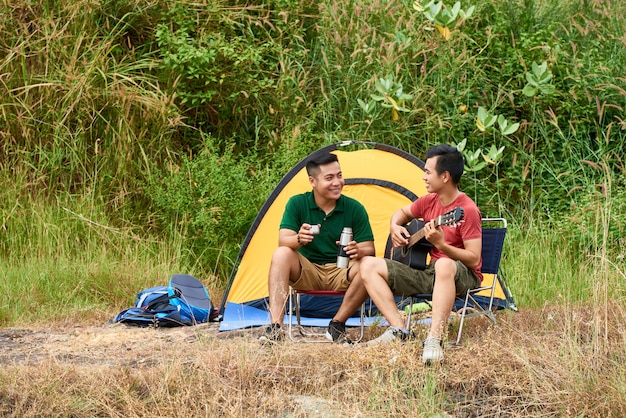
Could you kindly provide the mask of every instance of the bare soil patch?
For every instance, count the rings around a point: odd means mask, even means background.
[[[218,326],[216,322],[192,327],[160,328],[147,328],[133,327],[120,324],[110,325],[75,326],[61,329],[58,325],[51,328],[12,327],[0,330],[0,364],[27,365],[52,359],[59,364],[73,364],[103,366],[148,366],[165,360],[161,354],[165,348],[170,351],[187,350],[202,338],[218,337]]]

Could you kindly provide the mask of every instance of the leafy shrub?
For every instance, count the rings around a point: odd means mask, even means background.
[[[163,169],[156,167],[147,180],[146,189],[158,229],[172,236],[183,234],[188,265],[198,264],[207,270],[218,266],[222,278],[226,278],[239,250],[239,246],[243,240],[260,207],[279,179],[277,175],[266,169],[260,164],[254,152],[247,156],[236,156],[228,152],[220,154],[213,145],[208,144],[203,150],[192,157],[182,155],[179,163]]]
[[[290,8],[292,2],[278,2],[272,9],[265,5],[232,7],[213,2],[203,7],[194,3],[193,7],[184,2],[176,2],[167,15],[167,19],[156,28],[157,52],[160,57],[160,77],[172,92],[176,93],[177,101],[190,117],[187,123],[195,128],[214,135],[215,139],[222,142],[222,150],[228,149],[231,141],[237,144],[236,153],[252,146],[262,147],[273,138],[273,134],[303,99],[300,95],[292,96],[289,90],[298,87],[289,81],[295,76],[284,65],[292,60],[301,61],[306,54],[306,47],[301,45],[304,34],[303,23],[307,19],[298,15],[309,4],[305,3],[294,9]],[[193,146],[201,146],[201,135],[196,135]]]

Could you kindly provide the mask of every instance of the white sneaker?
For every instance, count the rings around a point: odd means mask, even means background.
[[[440,363],[443,361],[444,357],[443,341],[436,338],[430,337],[425,340],[423,344],[423,354],[422,358],[423,364],[428,365],[435,363]]]
[[[389,344],[395,341],[399,341],[402,342],[407,341],[412,338],[414,338],[413,332],[397,327],[391,326],[380,336],[373,340],[368,341],[365,345],[384,345]]]

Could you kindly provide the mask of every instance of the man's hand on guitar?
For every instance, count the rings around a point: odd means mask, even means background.
[[[433,219],[424,226],[425,239],[431,243],[434,247],[440,248],[440,244],[441,245],[445,244],[444,233],[441,227],[435,226],[435,220]]]
[[[407,229],[396,222],[407,219],[394,215],[390,228],[390,236],[392,247],[390,258],[405,264],[413,268],[422,270],[426,267],[427,257],[430,250],[433,246],[445,252],[446,245],[443,230],[440,226],[447,226],[452,225],[460,221],[463,217],[463,207],[458,207],[425,223],[419,220],[409,223]],[[409,230],[414,231],[409,237]]]
[[[392,241],[392,246],[395,248],[402,247],[408,245],[409,241],[410,234],[406,228],[400,225],[392,225],[390,233]]]

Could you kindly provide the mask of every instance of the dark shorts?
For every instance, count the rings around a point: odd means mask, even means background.
[[[435,272],[435,263],[431,263],[423,270],[414,269],[400,262],[385,259],[388,271],[388,283],[393,293],[398,296],[407,296],[419,294],[431,294],[434,288]],[[457,296],[464,296],[468,290],[480,286],[480,281],[474,272],[466,266],[461,261],[456,261],[457,271],[455,278],[456,292]]]

